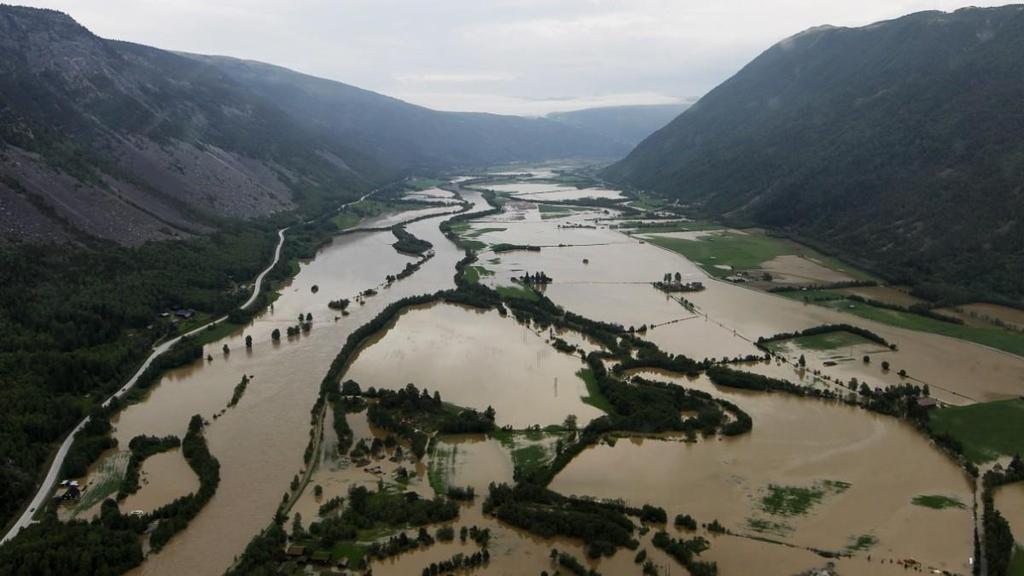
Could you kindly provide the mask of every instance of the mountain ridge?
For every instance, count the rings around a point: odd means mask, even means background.
[[[436,171],[460,166],[578,156],[612,158],[626,153],[625,147],[553,122],[515,117],[439,112],[334,81],[320,79],[270,65],[175,53],[135,43],[100,38],[61,11],[0,5],[0,242],[76,242],[98,239],[131,245],[157,240],[185,238],[217,229],[222,218],[248,219],[294,209],[311,213],[414,171]],[[327,96],[302,92],[315,87]]]
[[[605,172],[604,177],[618,183],[658,191],[690,204],[695,212],[738,224],[766,226],[810,241],[852,259],[896,281],[930,286],[945,294],[966,290],[974,295],[1024,301],[1024,207],[1020,175],[1024,170],[1024,146],[1016,136],[1024,123],[1017,104],[1024,95],[1024,12],[1020,6],[919,13],[858,28],[818,27],[799,33],[772,46]]]

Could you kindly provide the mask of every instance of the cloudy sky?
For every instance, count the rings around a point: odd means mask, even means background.
[[[698,98],[773,43],[800,30],[823,24],[857,26],[926,9],[952,10],[964,6],[991,3],[948,0],[376,0],[23,0],[26,4],[63,10],[99,35],[171,49],[260,60],[363,87],[437,109],[483,111],[529,115],[601,105],[667,103]]]

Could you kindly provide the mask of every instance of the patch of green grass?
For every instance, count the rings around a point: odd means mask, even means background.
[[[439,439],[436,439],[430,443],[429,454],[429,461],[427,473],[429,483],[436,494],[441,495],[445,494],[449,485],[449,479],[454,472],[458,446],[454,445],[449,446]]]
[[[754,233],[746,234],[735,232],[721,232],[696,240],[654,235],[648,238],[648,242],[680,254],[703,267],[706,272],[716,277],[724,277],[732,274],[734,270],[747,270],[757,268],[763,263],[778,256],[795,253],[792,247],[782,240]],[[717,268],[721,265],[730,266],[731,270]]]
[[[674,221],[656,224],[652,223],[642,223],[635,221],[622,223],[619,228],[629,229],[635,233],[663,233],[678,232],[719,230],[723,227],[712,223],[701,221]]]
[[[176,324],[178,334],[185,334],[209,322],[212,318],[210,314],[205,312],[197,312],[189,319]]]
[[[517,286],[498,286],[494,289],[504,298],[518,298],[533,301],[539,301],[539,295],[533,290],[525,287]]]
[[[460,235],[464,238],[475,238],[483,234],[491,232],[499,232],[507,230],[507,228],[499,227],[484,227],[482,228],[472,229]]]
[[[577,376],[584,381],[587,391],[587,396],[580,398],[584,403],[594,407],[608,414],[613,414],[614,410],[610,403],[600,390],[593,372],[588,368],[583,368],[576,372]]]
[[[331,220],[339,230],[344,230],[356,226],[361,219],[358,215],[348,212],[343,212],[334,216]]]
[[[194,338],[196,343],[203,345],[215,342],[244,328],[244,325],[235,324],[228,321],[225,321],[209,327],[196,334]]]
[[[348,558],[350,565],[356,566],[367,554],[367,547],[348,541],[341,541],[334,544],[331,550],[331,558],[332,562],[336,562],[342,558]]]
[[[481,266],[472,265],[467,267],[463,270],[463,278],[468,282],[472,284],[478,284],[480,277],[493,276],[494,272]]]
[[[851,537],[849,543],[846,548],[849,551],[865,551],[875,546],[878,542],[878,538],[870,534],[862,534],[862,535]]]
[[[1024,547],[1020,546],[1017,546],[1012,557],[1007,573],[1008,576],[1024,576]]]
[[[538,470],[547,464],[550,460],[551,456],[545,448],[539,444],[533,444],[517,448],[511,451],[513,465],[523,473],[529,474]]]
[[[1024,357],[1024,333],[1016,332],[994,326],[970,326],[951,323],[903,311],[877,307],[864,303],[846,299],[842,293],[825,290],[782,292],[785,297],[827,307],[863,318],[906,329],[933,333],[966,340],[1015,354]]]
[[[931,412],[929,426],[934,432],[949,434],[963,444],[964,453],[972,462],[983,463],[1000,457],[1024,453],[1024,399],[1011,399],[963,406],[947,407]]]
[[[585,211],[585,209],[576,208],[564,206],[544,204],[537,204],[542,220],[565,217],[573,213],[578,212]]]
[[[860,345],[871,345],[876,344],[860,336],[846,331],[838,331],[769,342],[767,346],[771,349],[787,349],[793,346],[807,350],[825,351]]]
[[[461,239],[460,242],[462,248],[471,250],[477,252],[484,250],[489,246],[486,243],[478,240],[468,239]]]
[[[75,503],[72,512],[73,517],[86,511],[109,497],[113,497],[120,489],[130,456],[128,452],[121,451],[115,453],[105,460],[93,474],[91,480],[91,484],[83,491],[79,501]]]
[[[778,516],[791,516],[804,515],[815,505],[819,503],[826,495],[842,493],[850,487],[849,483],[840,481],[824,480],[807,487],[793,486],[784,486],[773,484],[768,485],[768,493],[761,498],[761,506],[764,511],[770,514]]]
[[[437,187],[443,184],[443,180],[428,178],[412,178],[405,182],[406,186],[415,190],[424,190]]]
[[[916,505],[940,510],[948,508],[958,508],[962,509],[966,507],[959,499],[941,495],[919,495],[912,498],[912,503]]]

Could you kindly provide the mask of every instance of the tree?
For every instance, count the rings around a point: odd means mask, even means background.
[[[577,418],[575,414],[570,414],[566,416],[563,425],[568,430],[577,430]]]
[[[279,329],[275,328],[272,332],[271,335],[271,339],[275,342],[281,341],[280,340],[281,334]]]
[[[682,278],[681,275],[681,273],[677,271],[674,276],[674,279],[676,283],[680,283]]]
[[[305,321],[308,323],[312,321],[312,315],[311,313],[307,313],[305,317]]]
[[[246,335],[245,338],[245,345],[247,349],[251,349],[252,347],[252,336],[250,335]]]
[[[890,363],[887,361],[882,361],[881,366],[882,370],[886,372],[889,371],[890,367]]]
[[[864,355],[863,358],[863,363],[866,364],[870,363],[870,358],[868,355]]]
[[[806,362],[805,355],[801,354],[798,361],[800,367],[804,367],[806,366]]]
[[[228,344],[225,343],[222,348],[222,350],[224,354],[228,354],[230,353],[230,349],[228,345]]]

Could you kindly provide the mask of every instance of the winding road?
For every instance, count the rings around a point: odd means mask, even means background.
[[[27,508],[0,541],[0,545],[12,539],[23,529],[30,525],[37,510],[43,505],[50,494],[57,480],[58,475],[76,434],[80,431],[89,420],[87,415],[68,435],[58,450],[41,485]],[[184,337],[191,336],[226,320],[228,316],[224,315],[186,333],[160,343],[154,347],[152,352],[141,365],[124,386],[105,400],[102,404],[105,408],[115,399],[123,396],[135,385],[140,377],[156,358],[178,343]],[[265,277],[279,261],[287,228],[278,229],[278,241],[272,262],[256,277],[251,296],[238,308],[245,309],[253,305],[260,293]]]
[[[65,459],[75,436],[88,421],[88,415],[71,431],[60,446],[52,461],[45,477],[32,500],[19,518],[10,528],[0,541],[0,546],[12,539],[23,529],[32,524],[34,515],[46,502],[53,489]],[[226,320],[228,316],[224,315],[184,334],[155,345],[152,352],[127,382],[120,389],[105,400],[102,405],[107,406],[116,398],[120,398],[133,388],[142,374],[156,358],[171,348],[184,337],[191,336]],[[272,262],[256,277],[251,295],[239,308],[244,310],[253,305],[261,291],[264,279],[279,261],[285,238],[286,227],[278,230],[278,241]],[[365,200],[381,189],[379,188],[366,193],[356,200],[341,205],[337,210],[339,212],[349,206]]]

